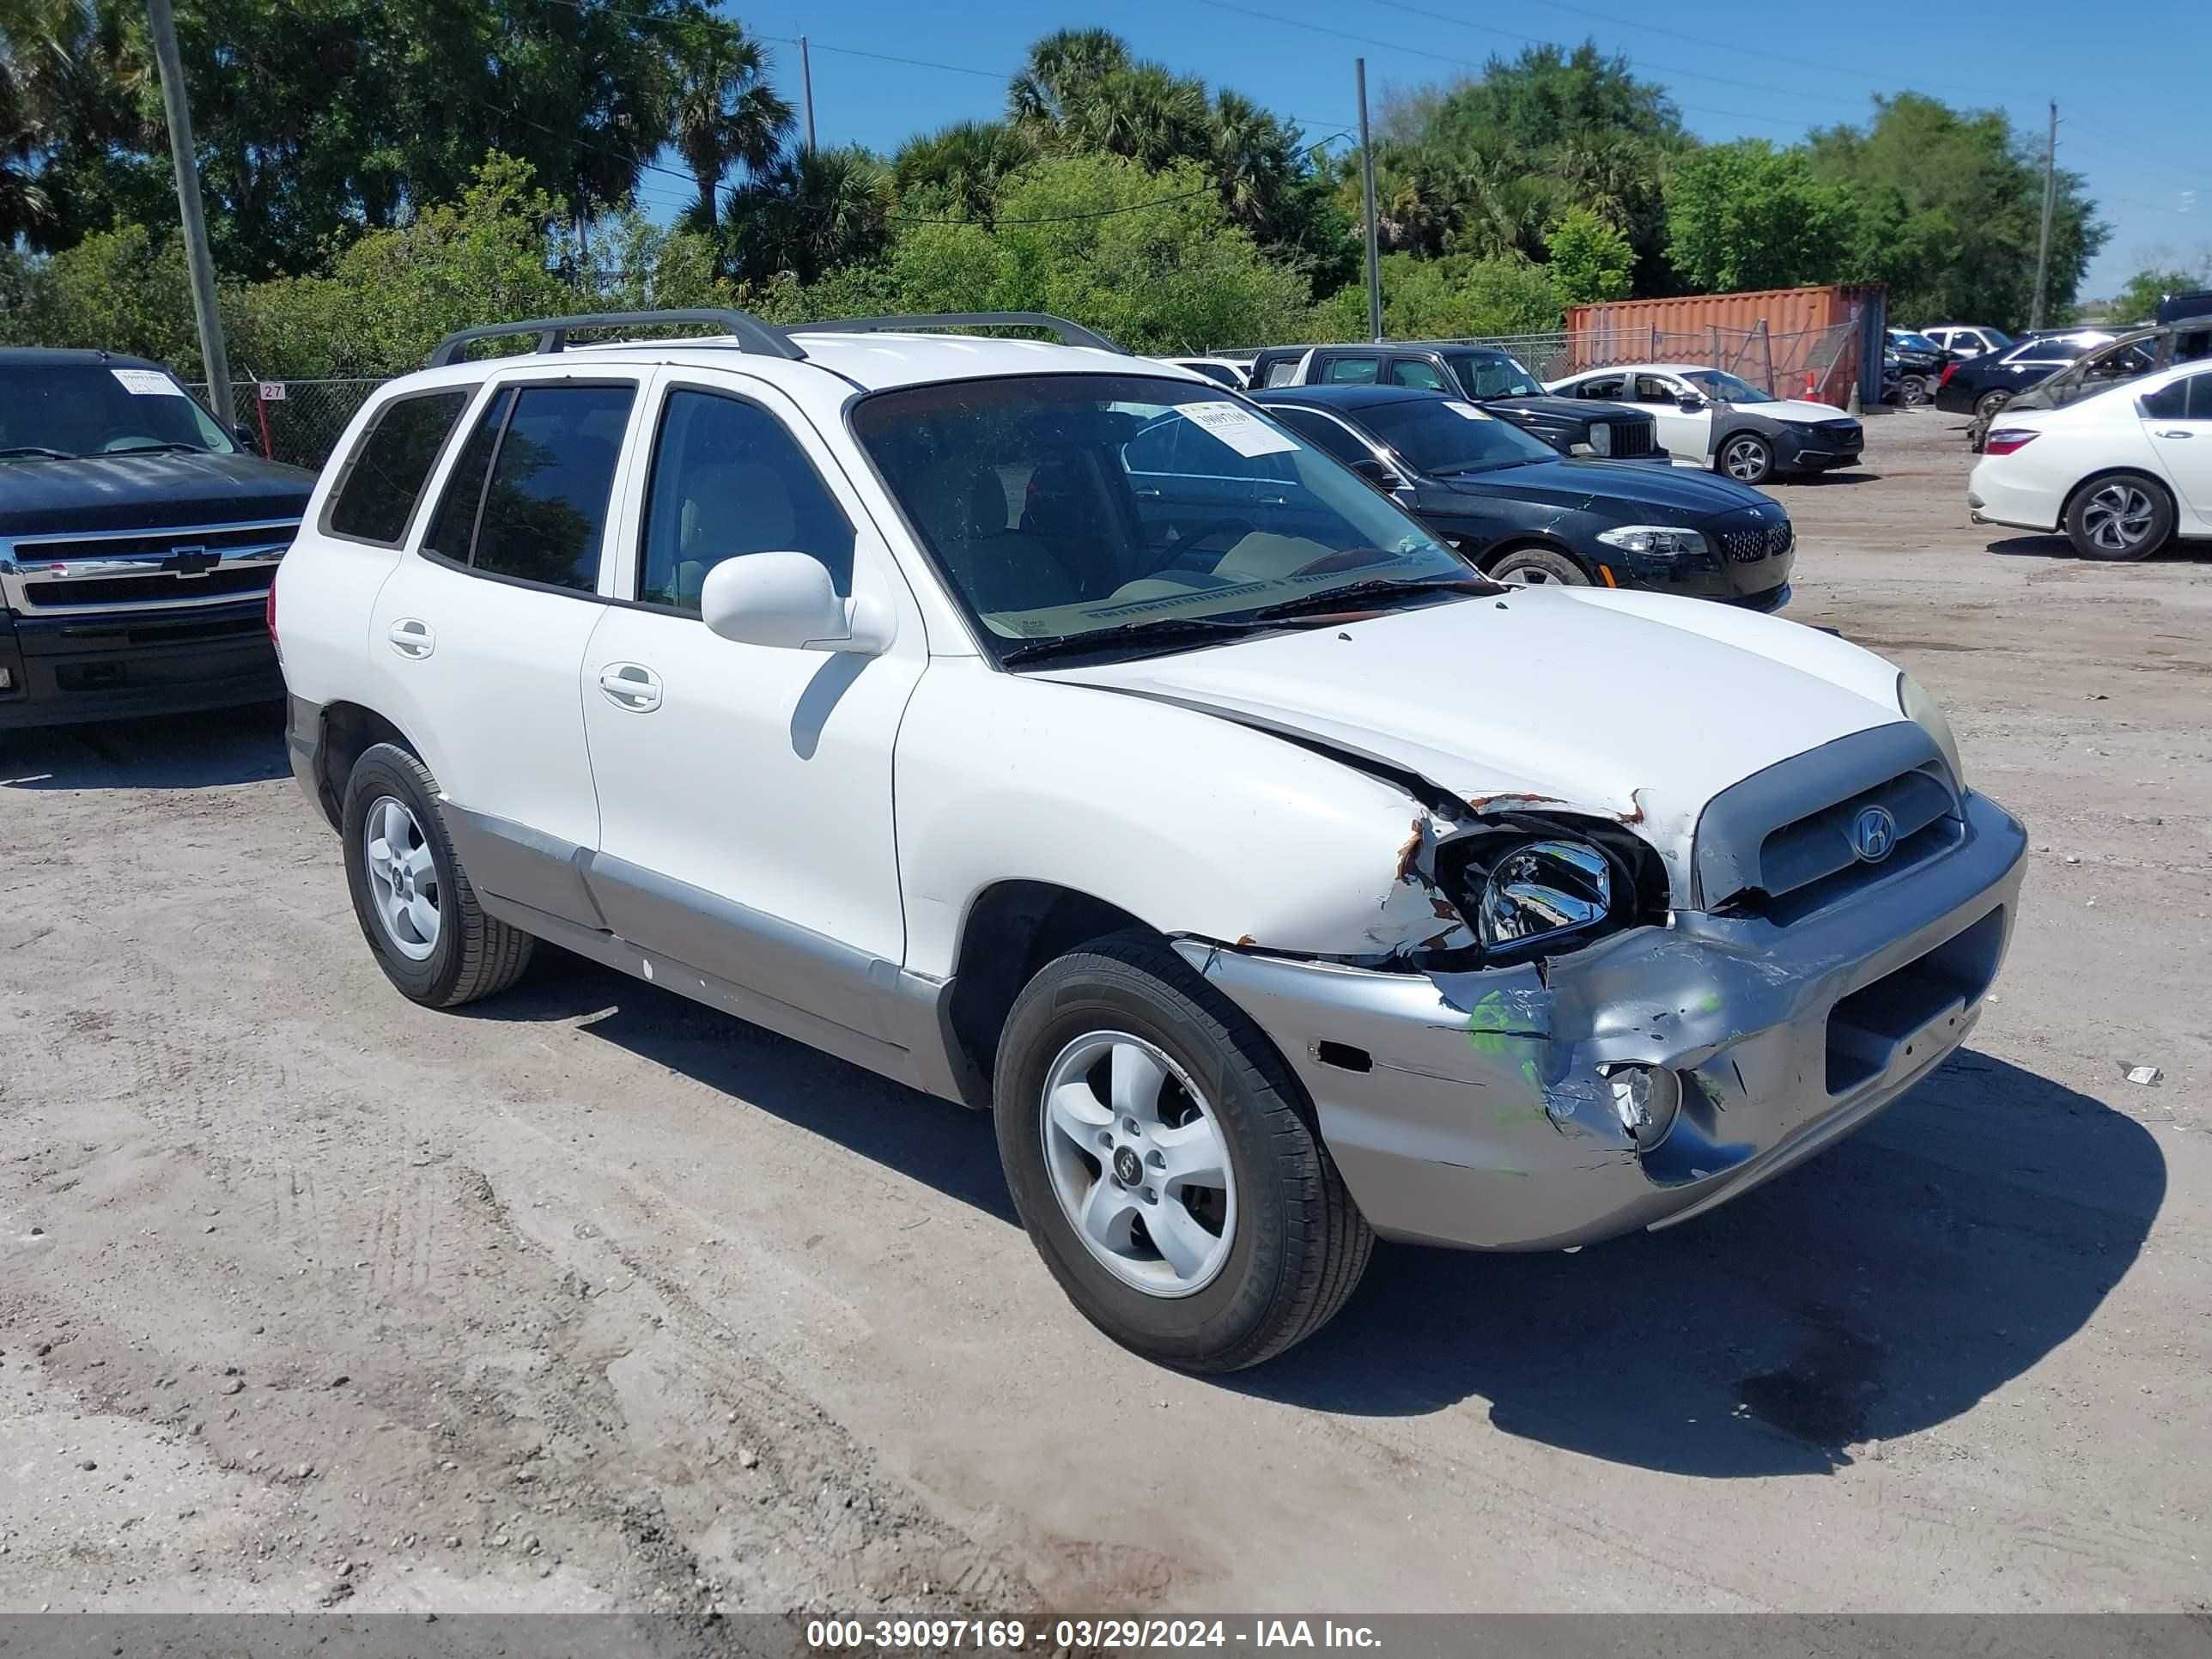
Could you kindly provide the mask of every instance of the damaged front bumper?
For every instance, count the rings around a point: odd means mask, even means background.
[[[2026,843],[2021,826],[1993,801],[1966,794],[1964,836],[1948,852],[1784,926],[1766,919],[1678,912],[1670,926],[1641,927],[1541,964],[1434,976],[1288,959],[1187,939],[1177,949],[1269,1034],[1311,1094],[1329,1150],[1367,1219],[1386,1237],[1484,1249],[1565,1248],[1686,1218],[1737,1194],[1849,1133],[1934,1068],[1965,1038],[1998,970],[2015,914]],[[1614,1111],[1605,1068],[1625,1063],[1670,1068],[1683,1083],[1680,1112],[1663,1142],[1642,1153]]]

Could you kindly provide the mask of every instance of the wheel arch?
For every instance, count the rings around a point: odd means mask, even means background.
[[[961,925],[946,1011],[947,1034],[957,1052],[955,1071],[970,1105],[988,1109],[1000,1037],[1016,997],[1046,964],[1073,950],[1109,935],[1135,933],[1169,944],[1167,936],[1121,908],[1078,889],[1047,880],[1017,878],[997,881],[974,896]]]
[[[394,744],[421,762],[424,759],[420,748],[392,720],[365,704],[343,700],[325,705],[319,714],[320,726],[314,760],[318,803],[334,828],[337,827],[346,783],[361,756],[380,742]]]
[[[1592,558],[1565,540],[1539,531],[1516,531],[1500,539],[1497,544],[1480,554],[1469,554],[1486,575],[1513,553],[1533,550],[1557,554],[1570,560],[1596,586],[1600,581]]]

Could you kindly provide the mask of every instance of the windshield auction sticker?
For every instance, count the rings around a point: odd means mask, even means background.
[[[1472,421],[1487,421],[1494,418],[1486,412],[1472,404],[1456,400],[1447,400],[1446,406],[1461,417]]]
[[[1180,406],[1180,413],[1242,455],[1248,457],[1296,451],[1295,442],[1234,404],[1222,403]]]
[[[142,369],[116,368],[110,371],[125,390],[134,395],[173,396],[181,398],[186,395],[179,386],[167,375],[159,372]]]

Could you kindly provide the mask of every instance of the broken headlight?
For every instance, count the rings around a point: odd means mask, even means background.
[[[1611,861],[1595,846],[1565,839],[1528,842],[1493,860],[1476,906],[1475,931],[1486,955],[1589,932],[1602,925],[1613,914],[1614,886]]]

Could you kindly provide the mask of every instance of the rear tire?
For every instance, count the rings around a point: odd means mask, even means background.
[[[2162,549],[2172,538],[2176,515],[2172,499],[2158,482],[2141,474],[2120,473],[2097,479],[2079,489],[2068,505],[2064,526],[2075,550],[2082,557],[2111,562],[2138,561]]]
[[[1076,1309],[1113,1340],[1159,1364],[1199,1372],[1227,1372],[1262,1363],[1315,1333],[1341,1309],[1363,1275],[1374,1241],[1309,1116],[1297,1083],[1259,1028],[1163,943],[1145,935],[1120,933],[1048,963],[1016,998],[1000,1044],[994,1085],[996,1130],[1009,1189],[1035,1246]]]
[[[1558,550],[1536,545],[1510,549],[1490,565],[1487,573],[1495,580],[1516,585],[1540,586],[1543,585],[1592,586],[1590,575],[1573,559]]]
[[[425,1006],[451,1009],[509,988],[527,967],[535,939],[483,911],[436,808],[436,781],[417,757],[395,744],[379,743],[359,757],[346,783],[341,813],[341,836],[349,886],[358,921],[380,967],[401,994]]]

